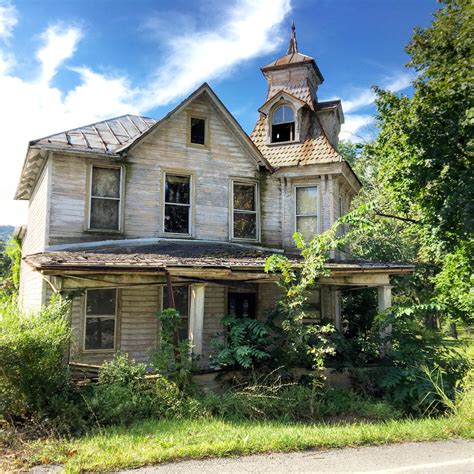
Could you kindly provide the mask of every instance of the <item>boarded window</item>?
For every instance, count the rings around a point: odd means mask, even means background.
[[[176,309],[179,313],[181,317],[181,323],[179,329],[179,334],[180,340],[189,339],[189,286],[173,286],[173,293],[175,304]],[[164,286],[163,291],[163,310],[170,307],[168,292],[168,288]]]
[[[292,141],[295,139],[295,124],[294,111],[289,105],[283,105],[278,107],[273,114],[272,121],[272,142],[274,143]]]
[[[190,139],[191,143],[196,144],[205,145],[206,141],[206,135],[205,137],[206,129],[206,120],[202,118],[197,118],[191,117],[191,122]]]
[[[256,192],[257,186],[253,183],[241,183],[233,182],[233,238],[257,240],[257,194]]]
[[[164,223],[164,230],[167,233],[182,234],[190,234],[190,218],[191,196],[190,176],[181,176],[165,174],[165,200]]]
[[[302,234],[306,241],[310,241],[318,232],[318,213],[319,191],[317,186],[306,186],[302,187],[296,187],[296,230]]]
[[[113,350],[115,345],[116,309],[117,289],[95,289],[93,290],[87,290],[86,295],[85,328],[85,333],[84,350]]]
[[[92,166],[91,187],[90,216],[90,229],[105,230],[120,230],[120,210],[121,188],[121,170],[116,168],[107,168]]]

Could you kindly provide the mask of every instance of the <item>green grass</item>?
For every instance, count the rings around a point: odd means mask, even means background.
[[[474,438],[474,420],[459,416],[434,419],[430,418],[415,420],[397,420],[380,423],[347,423],[335,425],[319,424],[308,425],[296,423],[266,422],[232,422],[215,419],[185,420],[151,420],[128,427],[114,427],[80,438],[68,441],[54,440],[43,440],[27,443],[25,454],[29,457],[28,464],[42,464],[47,463],[64,464],[67,472],[94,471],[104,471],[121,468],[130,468],[180,459],[200,459],[206,457],[240,455],[255,453],[292,451],[312,448],[316,449],[416,441],[433,441],[459,437]]]

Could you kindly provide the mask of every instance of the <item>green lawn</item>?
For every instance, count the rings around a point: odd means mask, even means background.
[[[187,420],[151,420],[139,423],[131,427],[116,427],[70,441],[48,440],[29,442],[24,448],[28,464],[60,463],[65,465],[67,472],[94,471],[104,471],[121,468],[130,468],[180,459],[199,458],[269,452],[301,450],[312,448],[318,449],[411,441],[427,441],[448,439],[457,437],[474,438],[474,421],[465,417],[452,417],[438,419],[400,420],[378,423],[347,423],[335,425],[319,424],[309,425],[294,423],[264,422],[232,422],[215,419]]]

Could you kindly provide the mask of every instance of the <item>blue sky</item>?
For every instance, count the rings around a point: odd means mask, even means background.
[[[259,68],[286,52],[291,20],[295,21],[300,52],[314,56],[326,80],[319,90],[319,100],[341,98],[346,116],[343,137],[367,141],[375,132],[372,126],[373,98],[369,88],[374,84],[408,94],[412,73],[403,66],[409,58],[403,50],[415,26],[428,26],[438,5],[435,0],[232,0],[175,1],[121,0],[0,0],[0,127],[3,145],[8,142],[1,157],[3,170],[0,189],[0,224],[19,224],[26,221],[26,205],[12,201],[28,140],[124,113],[136,113],[159,118],[204,81],[208,82],[247,132],[251,131],[266,93],[266,83]]]

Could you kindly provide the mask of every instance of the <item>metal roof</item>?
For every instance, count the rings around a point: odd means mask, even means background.
[[[30,146],[40,145],[81,151],[87,150],[103,153],[114,153],[126,146],[132,143],[153,126],[157,122],[154,119],[135,115],[125,115],[70,130],[58,133],[39,139],[30,142]]]

